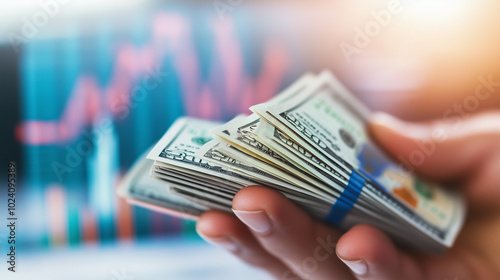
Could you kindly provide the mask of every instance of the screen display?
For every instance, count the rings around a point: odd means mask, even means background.
[[[44,32],[18,46],[6,41],[1,48],[2,64],[5,74],[4,130],[7,148],[2,157],[4,162],[14,161],[18,166],[20,183],[17,192],[19,199],[18,215],[22,217],[24,226],[19,228],[19,237],[25,245],[44,246],[79,244],[83,242],[104,242],[119,239],[131,239],[144,236],[191,234],[194,224],[126,204],[116,196],[116,187],[127,170],[140,155],[160,138],[176,118],[184,115],[209,119],[226,121],[240,113],[249,113],[248,106],[267,100],[300,75],[302,60],[292,33],[268,34],[263,23],[255,23],[251,10],[241,11],[237,17],[226,11],[220,11],[213,5],[191,7],[192,3],[183,5],[158,5],[142,6],[128,19],[118,16],[100,17],[96,20],[80,19],[69,20],[55,31],[47,25]]]

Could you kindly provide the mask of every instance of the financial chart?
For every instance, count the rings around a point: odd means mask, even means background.
[[[189,235],[193,233],[194,224],[126,204],[115,195],[117,184],[137,157],[158,140],[176,118],[182,115],[226,121],[240,113],[249,113],[248,106],[267,100],[300,75],[302,62],[292,35],[272,36],[258,30],[250,11],[238,13],[238,18],[227,14],[222,19],[212,8],[191,10],[183,6],[143,9],[121,26],[111,19],[100,19],[87,29],[88,22],[75,20],[63,28],[57,36],[37,38],[28,42],[21,48],[17,63],[19,82],[19,116],[12,132],[20,149],[22,172],[22,187],[19,194],[23,205],[18,209],[27,227],[21,227],[19,236],[24,244],[46,247],[62,245],[75,245],[88,242],[102,243],[117,240],[131,240],[142,237],[172,235]]]

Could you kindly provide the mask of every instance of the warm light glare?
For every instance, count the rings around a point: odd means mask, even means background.
[[[414,21],[418,24],[428,25],[429,27],[446,26],[452,27],[461,21],[466,13],[471,7],[473,1],[459,0],[429,0],[415,1],[411,1],[407,1],[405,10],[406,12],[407,20]]]

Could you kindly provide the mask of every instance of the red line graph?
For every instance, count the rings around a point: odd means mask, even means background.
[[[210,75],[208,81],[201,82],[199,61],[191,40],[191,27],[188,21],[180,15],[173,13],[160,13],[152,20],[152,35],[149,43],[141,47],[137,47],[129,43],[123,43],[117,49],[111,76],[107,85],[100,89],[96,77],[88,74],[80,76],[75,82],[63,112],[59,119],[50,121],[28,120],[18,125],[15,132],[19,141],[28,145],[66,144],[80,135],[85,127],[106,116],[116,117],[118,112],[112,105],[118,102],[126,106],[130,105],[132,88],[137,80],[144,76],[148,70],[153,68],[168,55],[174,59],[174,69],[180,80],[183,101],[187,115],[204,118],[219,118],[225,104],[237,109],[241,112],[247,112],[249,106],[265,101],[274,95],[278,89],[284,76],[288,62],[285,48],[279,42],[265,42],[260,74],[255,79],[245,74],[241,49],[236,36],[233,22],[228,17],[223,21],[214,18],[211,24],[215,38],[214,58],[219,58],[221,63],[212,63],[211,73],[221,71],[224,78],[223,85],[217,87],[216,75]],[[220,95],[225,99],[223,103],[220,99]]]

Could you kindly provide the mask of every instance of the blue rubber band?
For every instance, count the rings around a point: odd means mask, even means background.
[[[350,211],[353,207],[359,196],[365,184],[366,180],[360,175],[357,172],[353,171],[350,176],[348,184],[330,210],[329,214],[325,217],[325,222],[335,226],[340,226],[346,216]]]

